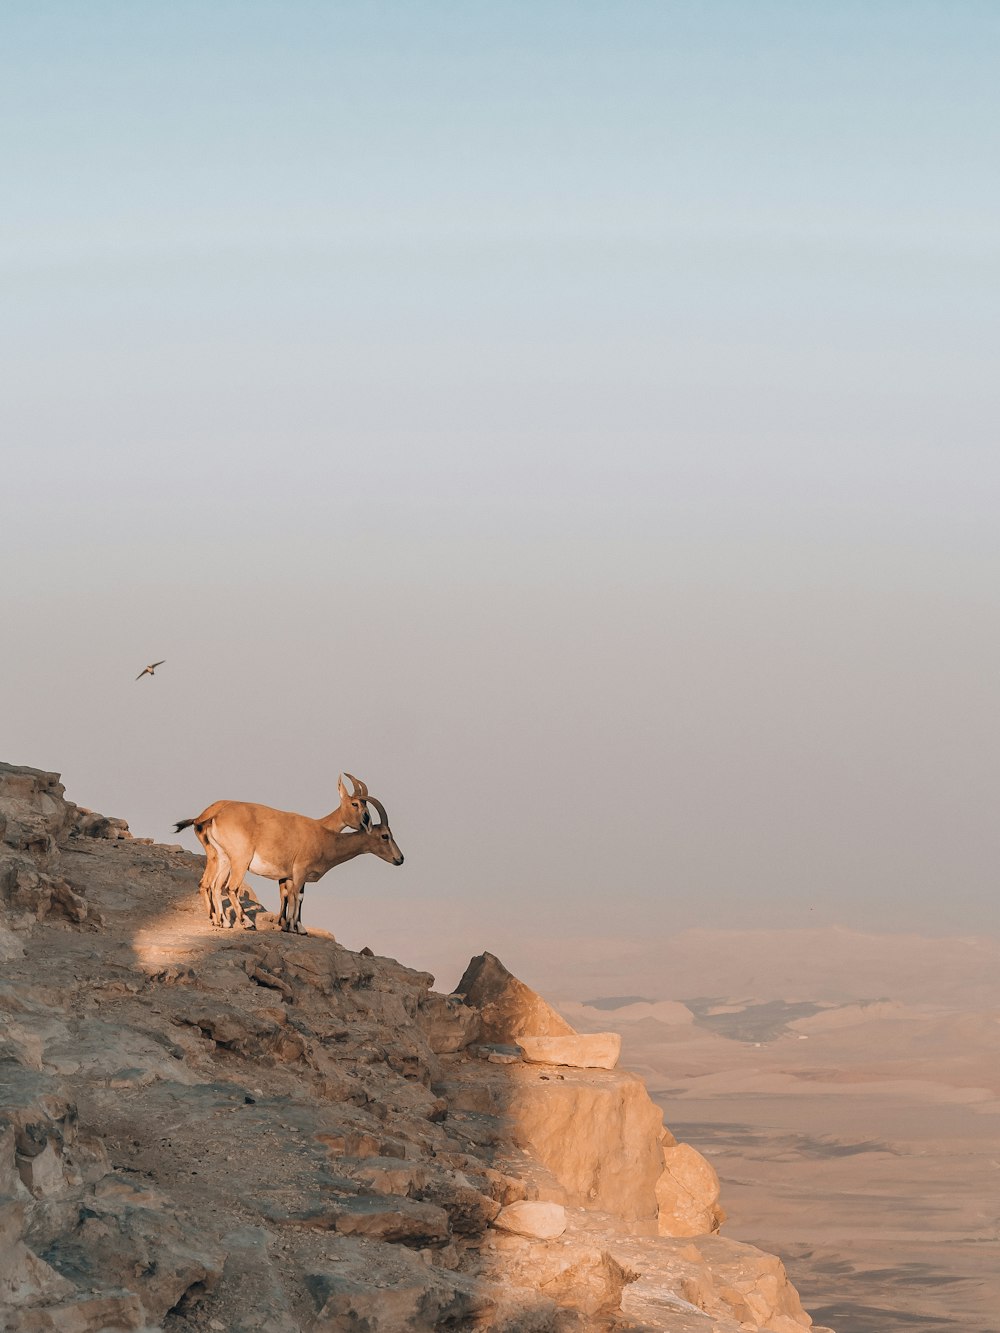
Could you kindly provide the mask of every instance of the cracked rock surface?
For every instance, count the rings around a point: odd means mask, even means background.
[[[513,1001],[494,985],[486,1024],[476,1004],[433,992],[433,977],[387,958],[350,953],[320,931],[305,938],[268,931],[213,930],[204,916],[196,885],[204,862],[184,850],[130,838],[126,824],[67,803],[57,774],[0,765],[0,1331],[79,1333],[119,1330],[402,1333],[439,1328],[551,1333],[611,1329],[793,1333],[810,1325],[778,1259],[718,1236],[717,1181],[693,1148],[680,1154],[637,1077],[626,1072],[524,1062],[514,1044],[504,1063],[479,1056],[477,1041],[515,1041],[505,1025],[519,1002],[554,1027],[543,1001],[518,982]],[[520,1232],[496,1225],[512,1207]]]

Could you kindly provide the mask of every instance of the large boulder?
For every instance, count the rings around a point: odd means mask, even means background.
[[[497,957],[487,952],[472,958],[454,994],[479,1013],[479,1037],[488,1044],[516,1044],[529,1062],[554,1064],[577,1068],[613,1069],[617,1063],[621,1047],[621,1036],[616,1033],[580,1034],[536,992],[512,974]]]
[[[74,807],[64,800],[64,790],[59,774],[0,762],[0,839],[8,848],[30,854],[40,866],[48,866],[58,859],[57,842],[72,821]]]
[[[416,1014],[416,1021],[426,1038],[431,1051],[436,1054],[447,1054],[463,1050],[480,1036],[480,1018],[477,1010],[464,1003],[457,995],[446,996],[433,992],[421,997]]]
[[[708,1161],[688,1143],[674,1143],[662,1147],[664,1169],[656,1184],[659,1234],[677,1237],[701,1235],[718,1231],[725,1218],[724,1210],[719,1206],[720,1186],[718,1175]]]
[[[504,1295],[514,1296],[519,1286],[547,1298],[557,1307],[571,1308],[584,1318],[583,1328],[605,1328],[619,1309],[624,1288],[638,1276],[618,1261],[604,1248],[591,1243],[569,1240],[564,1236],[548,1241],[535,1240],[524,1236],[494,1231],[485,1239],[480,1252],[480,1272],[498,1285]],[[491,1327],[504,1330],[527,1328],[543,1333],[563,1327],[554,1311],[546,1317],[540,1309],[541,1321],[521,1323],[509,1316]],[[569,1327],[582,1327],[578,1322]]]
[[[698,1240],[696,1252],[709,1269],[714,1293],[721,1307],[725,1307],[743,1326],[766,1329],[770,1333],[800,1333],[813,1323],[805,1311],[780,1259],[747,1244],[706,1237]]]
[[[88,918],[88,906],[58,872],[60,861],[59,845],[73,826],[76,807],[64,799],[64,788],[57,773],[0,763],[0,960],[9,961],[22,955],[23,946],[11,932],[29,930],[38,922],[54,915],[78,924]]]
[[[309,1326],[316,1333],[334,1333],[345,1329],[364,1330],[368,1333],[427,1333],[436,1328],[479,1328],[496,1305],[493,1296],[483,1285],[459,1274],[433,1267],[417,1255],[400,1247],[390,1254],[384,1248],[376,1252],[369,1243],[355,1237],[337,1237],[327,1249],[325,1261],[306,1268],[305,1284],[314,1306],[314,1317]],[[373,1273],[373,1257],[378,1259],[377,1278]]]
[[[573,1028],[539,995],[513,975],[496,956],[487,952],[472,958],[454,993],[463,997],[467,1005],[473,1006],[480,1011],[480,1037],[487,1042],[505,1043],[516,1042],[523,1036],[547,1037],[576,1035]]]

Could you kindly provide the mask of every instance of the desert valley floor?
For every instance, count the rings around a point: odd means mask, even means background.
[[[867,1002],[749,1000],[723,996],[657,1002],[650,988],[643,997],[599,996],[560,1006],[578,1028],[615,1028],[623,1034],[623,1063],[642,1074],[677,1134],[706,1153],[720,1174],[729,1219],[724,1233],[782,1255],[813,1319],[848,1333],[999,1333],[1000,1310],[1000,1012],[977,994],[974,1007],[965,1009],[954,994],[945,1003],[881,998]]]

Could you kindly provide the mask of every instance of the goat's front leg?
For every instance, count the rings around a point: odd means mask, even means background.
[[[241,896],[244,885],[242,879],[239,888],[234,892],[230,890],[230,898],[235,914],[234,925],[238,924],[242,928],[248,930],[256,930],[255,922],[252,916],[248,914],[243,905]]]
[[[300,924],[302,896],[304,889],[304,881],[296,879],[294,875],[280,882],[282,900],[281,904],[280,923],[282,931],[289,933],[303,933]]]
[[[296,907],[293,927],[294,933],[304,934],[301,923],[301,917],[305,886],[303,881],[296,892]]]
[[[289,931],[289,894],[292,881],[287,877],[279,880],[280,905],[278,918],[280,930]]]

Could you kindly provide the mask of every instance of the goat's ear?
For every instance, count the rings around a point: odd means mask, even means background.
[[[347,794],[343,779],[343,775],[338,775],[338,793],[343,800],[347,795]]]

